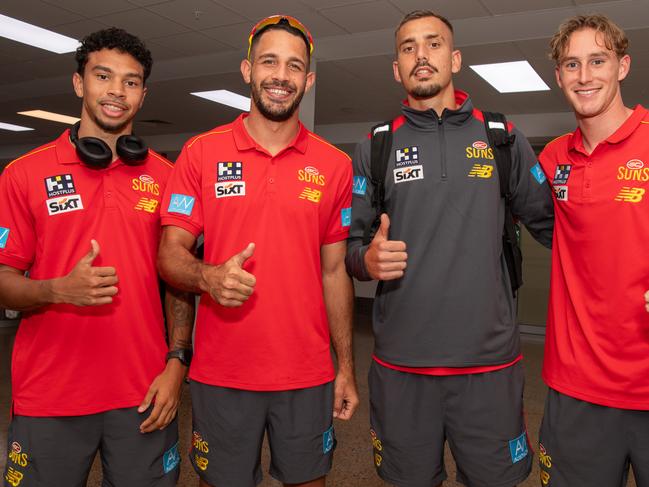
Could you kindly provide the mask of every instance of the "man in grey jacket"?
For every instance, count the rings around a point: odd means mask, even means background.
[[[444,444],[447,439],[458,466],[458,480],[468,486],[511,487],[524,480],[530,472],[531,462],[522,404],[524,380],[514,299],[503,253],[502,236],[505,212],[493,147],[489,146],[482,113],[473,107],[468,95],[454,89],[452,76],[461,69],[461,53],[454,49],[452,25],[446,19],[430,11],[416,11],[406,15],[396,30],[396,57],[393,74],[407,92],[401,115],[392,122],[392,144],[385,180],[385,213],[369,246],[363,243],[364,232],[377,215],[371,203],[375,189],[371,177],[369,139],[358,145],[354,160],[354,190],[352,220],[346,263],[349,272],[360,280],[380,279],[373,314],[375,349],[370,375],[371,421],[375,464],[381,478],[399,487],[437,487],[446,477],[443,460]],[[522,134],[510,125],[514,139],[509,187],[511,210],[539,242],[550,247],[553,219],[551,193],[531,147]]]

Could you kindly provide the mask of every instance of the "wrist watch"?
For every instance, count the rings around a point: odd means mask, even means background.
[[[192,349],[178,349],[167,352],[166,359],[167,363],[171,359],[178,359],[183,365],[188,366],[190,365],[193,353]]]

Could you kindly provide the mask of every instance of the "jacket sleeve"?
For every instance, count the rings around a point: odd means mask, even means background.
[[[353,172],[352,215],[345,262],[348,274],[360,280],[367,281],[372,279],[365,268],[364,256],[368,246],[363,244],[363,238],[365,230],[375,219],[376,213],[372,205],[372,200],[374,189],[371,180],[370,155],[371,142],[369,138],[358,143],[352,160]]]
[[[546,178],[533,150],[524,135],[514,128],[515,140],[512,155],[512,169],[510,177],[510,192],[512,196],[511,207],[513,215],[521,221],[536,240],[547,248],[551,248],[554,222],[554,212],[550,186]]]

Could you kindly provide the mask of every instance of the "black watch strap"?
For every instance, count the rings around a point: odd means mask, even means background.
[[[174,350],[168,352],[166,356],[166,362],[174,358],[179,360],[184,366],[189,366],[191,362],[193,353],[192,349],[180,349]]]

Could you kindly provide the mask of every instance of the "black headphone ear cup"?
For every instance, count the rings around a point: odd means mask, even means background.
[[[119,137],[116,143],[116,152],[125,163],[131,165],[135,165],[142,162],[148,156],[148,148],[145,142],[138,136],[132,134],[130,135],[123,135]]]
[[[112,160],[112,152],[108,145],[100,139],[91,137],[78,138],[78,131],[80,126],[80,122],[76,122],[70,130],[70,140],[76,148],[76,152],[82,162],[93,168],[104,168],[108,166]]]

